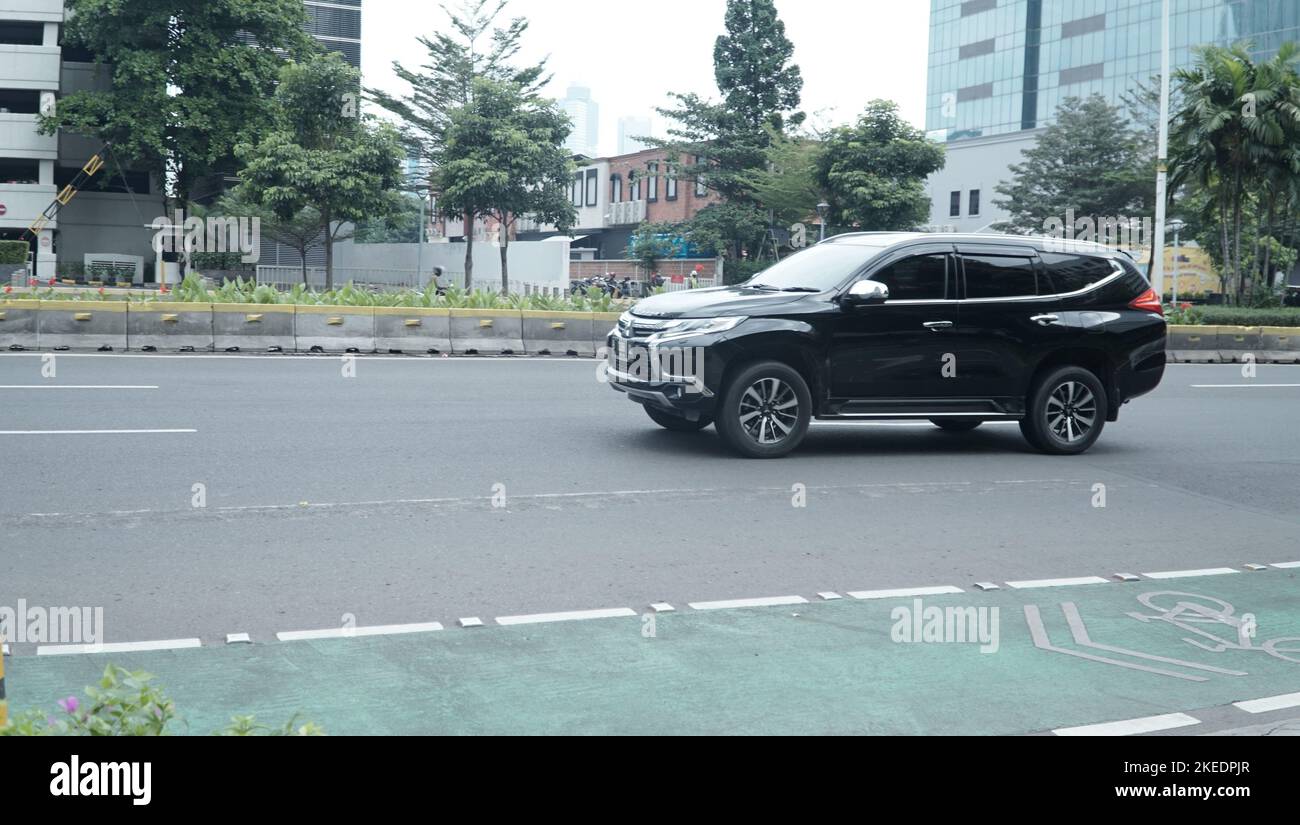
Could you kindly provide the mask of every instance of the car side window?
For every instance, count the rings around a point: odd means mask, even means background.
[[[1053,253],[1043,253],[1042,258],[1053,292],[1060,294],[1068,294],[1083,291],[1116,273],[1111,260],[1098,257]]]
[[[890,302],[916,300],[944,300],[948,294],[948,256],[943,254],[912,256],[893,264],[871,276],[871,280],[885,284],[890,290]]]
[[[1005,299],[1037,296],[1044,293],[1040,291],[1034,259],[1029,257],[989,255],[964,255],[963,260],[967,299]]]

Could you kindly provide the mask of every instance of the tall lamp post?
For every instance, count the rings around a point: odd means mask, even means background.
[[[1168,153],[1169,134],[1171,65],[1170,54],[1170,20],[1171,0],[1162,0],[1162,30],[1160,112],[1156,198],[1155,234],[1151,278],[1153,288],[1159,299],[1163,301],[1164,277],[1164,253],[1167,207]]]
[[[826,219],[829,213],[830,207],[829,203],[824,201],[819,203],[816,207],[820,223],[820,227],[819,242],[824,241],[826,237]]]
[[[1174,266],[1172,280],[1172,303],[1176,306],[1178,302],[1178,296],[1180,269],[1180,234],[1186,227],[1186,222],[1180,219],[1175,218],[1169,222],[1168,227],[1174,236]]]

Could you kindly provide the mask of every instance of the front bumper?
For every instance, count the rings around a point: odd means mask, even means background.
[[[712,361],[707,346],[683,346],[657,347],[644,342],[611,335],[607,342],[607,356],[604,375],[606,381],[613,389],[626,395],[634,402],[682,415],[690,420],[711,414],[717,402],[716,393],[710,387],[710,365]],[[703,343],[698,339],[688,343]]]

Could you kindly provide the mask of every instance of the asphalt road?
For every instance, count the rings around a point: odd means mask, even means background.
[[[336,627],[347,615],[366,626],[601,608],[894,588],[1276,563],[1300,560],[1300,367],[1264,366],[1249,380],[1234,366],[1172,366],[1160,391],[1129,406],[1083,458],[1051,458],[1029,451],[1014,424],[954,436],[923,425],[818,425],[801,451],[782,462],[733,459],[713,431],[684,436],[661,431],[635,406],[597,381],[595,363],[558,360],[360,359],[346,378],[339,358],[58,356],[54,378],[42,377],[40,355],[0,355],[0,605],[104,606],[107,642],[195,637],[216,644],[235,631],[268,641],[276,632]],[[797,484],[806,487],[806,507],[792,506]],[[1101,484],[1107,506],[1094,507]]]

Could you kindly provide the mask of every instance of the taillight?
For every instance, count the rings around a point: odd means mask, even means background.
[[[1160,298],[1153,289],[1149,289],[1131,302],[1128,307],[1136,310],[1150,312],[1163,316],[1163,305]]]

